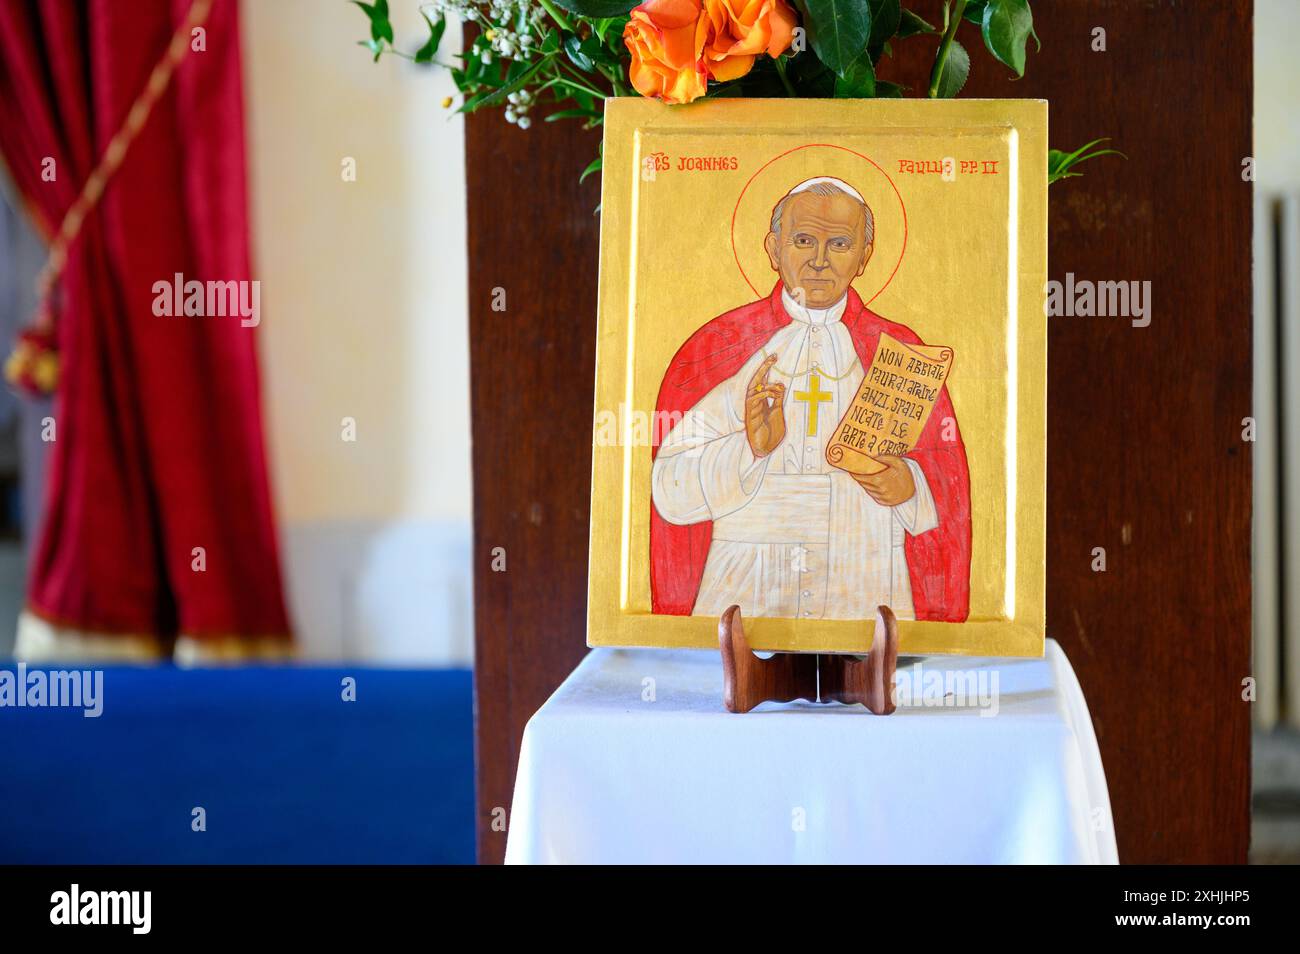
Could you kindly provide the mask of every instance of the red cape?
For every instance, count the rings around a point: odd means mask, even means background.
[[[968,616],[971,532],[969,477],[965,451],[948,393],[944,387],[916,447],[907,456],[921,465],[938,510],[939,526],[918,536],[907,535],[905,546],[917,620],[964,621]],[[719,315],[695,332],[678,351],[665,374],[658,397],[656,421],[671,420],[664,415],[685,413],[713,388],[734,374],[772,335],[791,320],[783,308],[779,281],[770,296]],[[651,602],[656,614],[691,615],[711,542],[711,521],[682,526],[667,523],[650,502]],[[903,343],[920,344],[921,339],[905,326],[885,320],[867,309],[851,287],[843,319],[864,369],[870,366],[882,330]],[[943,420],[952,418],[955,440],[942,440]],[[652,460],[662,435],[656,432],[651,446]]]

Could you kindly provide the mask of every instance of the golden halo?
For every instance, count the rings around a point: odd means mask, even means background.
[[[742,189],[733,212],[730,236],[733,256],[742,277],[756,296],[765,297],[772,287],[756,287],[753,277],[769,273],[772,268],[761,239],[768,233],[773,206],[796,185],[812,176],[828,176],[844,180],[864,197],[874,216],[874,251],[865,271],[853,284],[865,304],[869,304],[885,290],[900,267],[907,244],[907,214],[901,195],[885,170],[868,157],[846,147],[827,143],[815,143],[795,147],[770,159],[753,174]],[[743,254],[737,243],[737,231],[745,237]],[[885,255],[886,250],[897,248],[897,256]],[[819,150],[815,158],[803,150]]]

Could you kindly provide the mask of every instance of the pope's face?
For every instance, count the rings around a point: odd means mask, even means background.
[[[768,233],[765,244],[773,269],[778,271],[785,287],[795,299],[810,307],[823,308],[831,306],[845,294],[852,280],[862,274],[872,253],[872,245],[865,241],[865,217],[861,206],[853,199],[845,195],[821,196],[810,193],[799,193],[788,200],[782,211],[779,233]]]

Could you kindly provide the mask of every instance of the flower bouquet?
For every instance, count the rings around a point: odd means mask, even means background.
[[[545,112],[544,121],[577,120],[588,126],[601,124],[605,97],[641,95],[677,105],[712,96],[854,98],[898,97],[915,92],[933,98],[955,97],[965,85],[971,66],[969,54],[956,35],[962,22],[974,25],[990,53],[1018,76],[1023,75],[1029,38],[1036,40],[1029,0],[944,0],[941,21],[933,25],[897,0],[651,0],[637,4],[630,0],[435,0],[420,7],[429,31],[421,47],[410,53],[395,47],[387,0],[353,1],[369,19],[369,37],[361,42],[377,59],[387,54],[448,68],[462,98],[456,110],[467,113],[490,107],[501,108],[507,121],[527,130],[535,112]],[[930,72],[915,88],[877,78],[881,58],[891,56],[894,44],[921,34],[939,38]],[[1049,152],[1049,181],[1080,174],[1073,168],[1088,158],[1115,153],[1096,140],[1072,152]],[[465,48],[449,63],[438,60],[438,51],[449,17],[469,26]],[[582,172],[584,178],[602,167],[599,156]]]

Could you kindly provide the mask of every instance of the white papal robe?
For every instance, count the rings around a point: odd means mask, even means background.
[[[655,459],[652,476],[654,506],[666,522],[683,525],[712,520],[712,539],[693,613],[716,616],[735,602],[745,615],[790,618],[869,619],[879,604],[888,604],[901,620],[915,617],[904,545],[906,533],[921,534],[939,525],[934,500],[920,465],[905,457],[917,490],[911,499],[892,508],[878,504],[850,475],[825,463],[825,448],[865,374],[848,330],[840,321],[848,298],[825,310],[802,307],[784,290],[781,299],[791,322],[776,332],[736,373],[706,394],[666,436]],[[774,352],[778,358],[767,380],[784,383],[785,439],[771,454],[756,460],[749,445],[744,422],[745,388],[760,364]]]

